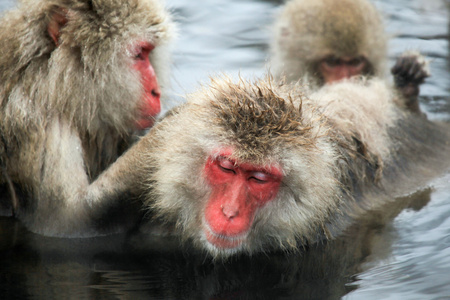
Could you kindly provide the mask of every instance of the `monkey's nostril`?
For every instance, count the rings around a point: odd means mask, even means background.
[[[161,95],[160,91],[158,90],[160,89],[153,89],[151,92],[152,96],[156,97],[160,97]]]

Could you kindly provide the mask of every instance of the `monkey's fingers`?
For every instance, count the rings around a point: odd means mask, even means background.
[[[427,65],[424,59],[420,56],[411,55],[413,56],[403,56],[398,58],[396,64],[392,67],[391,72],[394,76],[396,87],[403,87],[411,84],[415,85],[419,85],[424,82],[425,78],[430,76]]]

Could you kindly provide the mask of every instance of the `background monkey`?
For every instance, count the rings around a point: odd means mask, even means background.
[[[316,89],[326,84],[359,75],[386,78],[387,38],[381,17],[376,8],[368,0],[321,0],[317,1],[299,0],[292,0],[285,5],[275,23],[274,30],[274,40],[271,46],[273,71],[277,78],[285,77],[289,83],[303,78]],[[417,97],[419,93],[419,85],[430,75],[426,60],[417,52],[406,52],[397,61],[391,71],[394,77],[395,85],[403,97],[403,105],[413,112],[420,112]],[[404,82],[408,82],[409,86],[405,87]]]
[[[0,149],[2,173],[0,183],[3,187],[2,200],[12,198],[15,214],[33,231],[47,235],[68,236],[91,235],[112,230],[103,226],[100,216],[109,212],[114,217],[108,205],[102,207],[88,196],[98,188],[93,183],[98,176],[127,147],[134,132],[152,126],[155,116],[159,113],[161,90],[166,84],[168,58],[166,45],[172,36],[173,26],[170,17],[157,0],[132,0],[123,2],[119,0],[68,0],[34,1],[21,1],[19,7],[4,14],[0,22]],[[115,220],[115,226],[120,227],[120,220]]]
[[[381,78],[385,77],[387,37],[382,22],[381,17],[376,9],[368,0],[345,0],[341,1],[329,0],[312,1],[302,0],[294,0],[286,3],[275,23],[275,37],[272,47],[272,53],[274,72],[277,76],[284,74],[288,81],[296,81],[304,76],[319,86],[356,75],[372,75]]]
[[[143,226],[142,231],[154,228],[154,223],[162,221],[164,230],[173,231],[183,240],[189,240],[199,249],[205,250],[217,259],[240,253],[252,253],[277,249],[291,250],[337,235],[361,212],[416,189],[448,165],[448,128],[400,109],[395,105],[393,93],[382,80],[344,82],[327,86],[308,96],[300,85],[283,85],[268,79],[251,82],[241,79],[238,83],[216,79],[207,87],[189,96],[186,104],[176,109],[158,124],[112,167],[127,166],[120,171],[123,180],[114,185],[116,192],[143,194],[150,215],[155,215],[148,227]]]

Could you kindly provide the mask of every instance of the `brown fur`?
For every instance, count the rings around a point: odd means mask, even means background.
[[[368,0],[319,0],[315,1],[303,0],[293,0],[288,2],[282,10],[275,23],[274,32],[275,37],[272,46],[272,66],[274,74],[278,77],[285,77],[289,81],[296,81],[304,77],[308,78],[310,84],[321,86],[323,84],[321,76],[318,72],[318,62],[329,55],[353,57],[365,56],[370,65],[363,75],[372,75],[383,78],[385,76],[386,50],[387,39],[381,18],[375,7]]]
[[[111,164],[128,145],[132,137],[142,92],[139,74],[131,67],[132,58],[129,52],[131,46],[142,41],[148,41],[156,46],[150,59],[163,89],[167,82],[167,50],[165,45],[172,35],[172,25],[169,15],[156,0],[132,0],[128,1],[112,0],[48,0],[44,1],[26,0],[21,2],[18,8],[5,13],[0,22],[0,113],[1,161],[7,175],[0,177],[0,184],[6,184],[9,180],[13,182],[15,191],[10,189],[10,195],[19,194],[19,201],[17,215],[31,230],[49,235],[85,235],[96,234],[85,229],[90,221],[89,204],[85,197],[89,186],[107,166]],[[68,20],[61,31],[56,46],[46,28],[55,15],[65,13]]]
[[[357,216],[368,209],[373,209],[397,196],[416,190],[447,166],[449,161],[449,129],[399,109],[394,102],[395,94],[380,80],[357,80],[331,85],[312,95],[300,85],[282,85],[269,79],[234,83],[228,79],[213,79],[210,85],[189,96],[186,104],[178,108],[158,124],[134,147],[125,154],[124,159],[134,158],[127,166],[130,170],[133,186],[127,188],[146,191],[149,215],[156,215],[149,227],[158,219],[164,221],[166,230],[172,230],[184,240],[192,241],[195,246],[208,252],[214,257],[225,257],[242,252],[251,253],[276,249],[296,249],[324,238],[331,238],[337,235]],[[210,190],[203,174],[204,164],[209,156],[214,156],[220,147],[234,148],[233,156],[237,161],[269,165],[275,163],[283,169],[284,177],[276,199],[258,210],[247,239],[239,248],[231,250],[218,249],[207,242],[202,232],[203,212]]]

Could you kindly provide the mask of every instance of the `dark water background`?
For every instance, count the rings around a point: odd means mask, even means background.
[[[122,235],[89,239],[65,239],[47,238],[30,233],[17,222],[8,218],[0,218],[0,298],[63,299],[302,299],[450,299],[450,175],[445,175],[431,183],[430,188],[396,201],[380,210],[368,213],[341,238],[328,244],[314,246],[297,254],[273,254],[269,256],[240,257],[228,262],[214,264],[206,258],[187,250],[180,251],[171,239],[150,239],[130,238]],[[268,58],[268,42],[270,38],[270,25],[282,1],[246,0],[202,0],[196,1],[166,0],[180,25],[179,38],[174,48],[173,93],[172,98],[181,101],[184,93],[193,91],[201,81],[207,84],[209,76],[226,72],[236,77],[238,73],[245,77],[262,75]],[[450,121],[449,18],[448,0],[379,0],[373,2],[384,13],[387,30],[393,37],[389,45],[390,61],[405,50],[419,50],[430,58],[432,75],[422,87],[421,106],[430,119]],[[0,10],[13,6],[13,0],[0,0]]]

